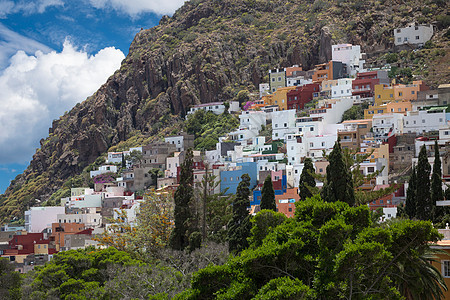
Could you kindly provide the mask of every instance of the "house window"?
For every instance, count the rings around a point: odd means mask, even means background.
[[[319,171],[319,173],[323,173],[323,168],[320,168]]]
[[[397,33],[401,33],[401,29],[397,29]]]
[[[275,82],[275,78],[272,78],[272,82]]]
[[[422,119],[422,123],[425,123],[425,119]]]
[[[314,127],[310,127],[310,131],[314,131]]]
[[[445,260],[443,261],[442,262],[442,275],[446,278],[450,278],[450,262],[449,260]]]
[[[284,123],[284,127],[287,127],[287,123]]]
[[[401,38],[400,37],[397,39],[399,43],[400,41],[401,43]]]
[[[406,37],[404,37],[404,42],[407,42],[408,40],[408,38]]]
[[[313,147],[313,143],[310,143],[310,147]]]
[[[375,167],[368,167],[368,173],[373,173],[375,171],[374,168]]]
[[[415,40],[419,40],[419,36],[414,37],[417,39]]]
[[[278,77],[278,81],[281,81],[281,77]]]
[[[292,208],[290,206],[288,209],[289,212],[292,212]]]
[[[393,98],[393,94],[390,94],[390,98]]]
[[[402,92],[399,92],[399,97],[401,97],[402,96]]]

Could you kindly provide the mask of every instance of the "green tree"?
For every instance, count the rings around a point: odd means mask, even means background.
[[[271,175],[268,175],[265,180],[263,185],[260,205],[261,209],[269,209],[275,211],[276,211],[275,195],[271,178]]]
[[[132,165],[137,165],[142,163],[143,156],[142,152],[137,150],[134,150],[130,152],[130,154],[125,157],[126,160],[131,162]]]
[[[431,201],[430,186],[430,179],[431,167],[428,161],[427,153],[425,145],[423,145],[420,151],[418,159],[417,170],[416,200],[416,218],[420,220],[432,220],[433,205]]]
[[[353,206],[355,203],[355,197],[354,193],[352,176],[349,170],[344,161],[339,139],[335,144],[333,149],[329,155],[329,164],[326,170],[326,181],[321,192],[322,197],[325,201],[332,202],[341,201]]]
[[[437,141],[435,141],[435,158],[434,162],[432,175],[431,180],[431,203],[433,207],[433,222],[438,223],[444,215],[444,207],[440,207],[436,206],[436,201],[443,201],[444,197],[442,186],[442,177],[441,162],[439,152],[439,147]]]
[[[241,181],[238,186],[235,198],[233,202],[233,214],[231,219],[228,225],[228,230],[229,252],[240,252],[244,249],[248,247],[248,243],[247,238],[249,237],[251,228],[250,217],[248,209],[250,205],[249,196],[250,198],[250,178],[248,174],[243,174],[241,177]]]
[[[416,204],[417,176],[417,172],[415,167],[412,168],[412,173],[409,179],[408,184],[407,194],[405,204],[405,211],[408,216],[412,219],[416,216]]]
[[[182,250],[189,245],[189,235],[196,230],[192,230],[192,224],[191,203],[193,196],[193,172],[192,168],[193,162],[193,154],[192,149],[188,149],[183,163],[181,166],[180,183],[175,193],[174,198],[175,202],[174,221],[175,226],[170,237],[170,245],[172,249],[178,250]]]
[[[149,170],[148,173],[151,176],[153,184],[154,184],[156,189],[157,185],[157,179],[163,176],[165,174],[158,168],[153,168]]]
[[[442,291],[446,289],[442,276],[429,262],[430,244],[439,240],[440,236],[429,221],[395,220],[385,226],[372,221],[370,209],[366,206],[353,207],[343,202],[324,202],[317,194],[313,198],[297,202],[295,218],[278,218],[276,213],[269,211],[261,211],[256,215],[252,230],[251,246],[221,266],[210,266],[201,270],[194,274],[190,290],[186,291],[183,299],[291,299],[443,299]]]
[[[5,258],[0,258],[0,298],[5,300],[14,299],[21,299],[20,294],[21,282],[22,280],[19,272],[14,271],[14,265]]]
[[[122,151],[121,160],[121,168],[125,169],[126,167],[126,162],[125,157]]]
[[[316,183],[315,179],[312,174],[314,174],[315,170],[311,158],[305,158],[304,162],[304,166],[300,177],[299,184],[299,192],[300,198],[301,200],[305,200],[305,199],[313,196],[313,194],[310,190],[316,187]]]

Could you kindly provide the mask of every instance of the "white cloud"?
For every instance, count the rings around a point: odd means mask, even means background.
[[[123,11],[133,17],[141,13],[152,12],[159,14],[171,14],[175,12],[175,10],[182,6],[186,0],[90,0],[91,4],[96,8],[102,9],[107,8],[112,8],[118,11]]]
[[[61,0],[45,0],[29,1],[31,0],[25,1],[20,1],[0,0],[0,18],[4,18],[10,14],[19,13],[28,14],[26,15],[37,13],[43,13],[48,7],[55,6],[63,6],[64,2]]]
[[[21,35],[9,29],[5,25],[0,24],[0,69],[4,68],[8,62],[9,58],[19,50],[25,51],[27,53],[34,53],[39,50],[45,53],[50,52],[52,49],[45,45],[38,42],[34,40]]]
[[[54,51],[46,54],[40,51],[33,55],[28,55],[22,51],[18,51],[10,60],[10,64],[0,76],[0,164],[17,162],[21,163],[30,159],[36,148],[40,139],[47,136],[52,120],[57,118],[76,104],[95,92],[120,65],[125,56],[121,51],[112,47],[106,48],[100,51],[96,55],[90,56],[85,52],[75,49],[70,43],[66,41],[62,52],[58,53]]]

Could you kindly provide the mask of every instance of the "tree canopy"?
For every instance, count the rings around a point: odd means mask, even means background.
[[[275,195],[272,182],[271,175],[268,175],[265,180],[263,185],[260,205],[261,209],[269,209],[275,211],[276,211]]]

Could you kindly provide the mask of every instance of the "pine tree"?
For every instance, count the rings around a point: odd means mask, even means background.
[[[189,236],[194,231],[190,228],[191,212],[190,203],[193,197],[193,172],[192,168],[193,162],[193,154],[192,149],[187,149],[185,160],[181,166],[180,179],[180,183],[174,195],[175,206],[174,213],[174,222],[175,226],[170,237],[170,247],[177,250],[182,250],[189,245]]]
[[[243,174],[241,177],[241,181],[238,186],[235,198],[233,202],[233,214],[231,219],[228,225],[228,230],[229,252],[239,252],[243,250],[248,247],[248,243],[247,239],[250,235],[251,224],[250,221],[250,216],[248,210],[249,205],[250,207],[249,195],[250,197],[250,178],[248,174]]]
[[[431,167],[428,161],[427,153],[425,145],[423,145],[420,151],[418,159],[417,170],[417,175],[416,198],[416,218],[420,220],[432,220],[432,207],[430,189],[430,179]]]
[[[299,184],[299,192],[300,198],[301,200],[305,200],[305,199],[313,196],[313,195],[310,190],[310,188],[314,188],[316,186],[316,182],[313,176],[311,175],[315,173],[315,170],[311,158],[305,158],[304,162],[304,166],[300,177]]]
[[[444,207],[436,207],[436,201],[440,201],[444,199],[444,196],[442,186],[442,177],[441,162],[439,153],[439,149],[437,141],[435,141],[435,158],[433,167],[433,171],[431,179],[431,201],[433,208],[433,222],[437,222],[441,219],[444,214]]]
[[[409,179],[408,184],[407,194],[405,204],[405,211],[409,218],[413,219],[416,215],[416,200],[417,178],[417,172],[415,167],[412,168],[412,173]]]
[[[275,211],[276,211],[275,195],[271,178],[271,175],[268,175],[265,180],[263,185],[262,192],[261,202],[260,205],[261,209],[269,209]]]
[[[327,173],[326,177],[326,181],[323,188],[321,192],[321,196],[325,201],[330,202],[340,201],[345,202],[352,206],[355,205],[355,197],[354,193],[352,176],[350,170],[346,166],[343,157],[340,141],[339,140],[335,143],[334,147],[329,156],[329,164],[326,169]]]

